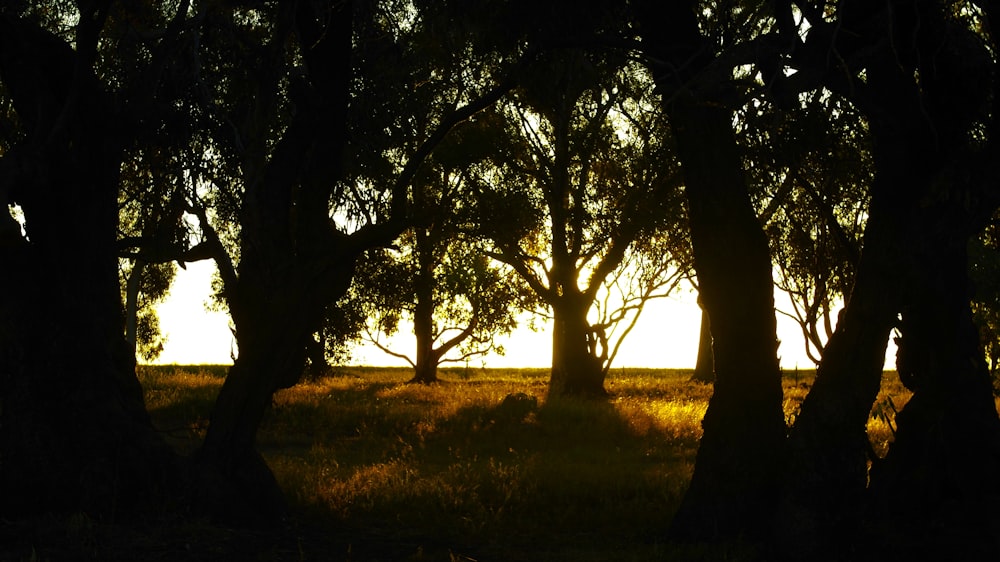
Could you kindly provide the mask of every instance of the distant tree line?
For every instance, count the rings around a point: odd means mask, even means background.
[[[153,513],[169,502],[228,521],[277,522],[286,510],[278,485],[254,442],[275,391],[298,384],[308,364],[319,370],[361,334],[393,334],[405,319],[413,324],[415,382],[434,382],[440,362],[489,352],[524,312],[543,314],[554,323],[549,399],[604,396],[608,366],[647,300],[668,294],[687,278],[696,285],[704,316],[700,375],[715,380],[691,486],[668,532],[676,540],[747,540],[769,545],[790,559],[855,556],[857,544],[969,558],[998,556],[1000,523],[990,514],[1000,498],[1000,430],[991,375],[1000,359],[997,208],[1000,203],[1000,124],[995,2],[942,0],[533,2],[444,0],[83,2],[14,0],[0,8],[0,195],[7,205],[0,222],[0,503],[5,516],[80,509],[94,514]],[[217,297],[230,314],[238,348],[197,455],[179,459],[150,424],[135,371],[136,356],[153,357],[160,342],[152,305],[166,293],[177,264],[212,259],[218,268]],[[793,426],[784,420],[774,287],[786,291],[819,372]],[[896,438],[884,459],[872,456],[865,428],[880,385],[888,338],[896,338],[898,376],[914,396],[898,416]]]

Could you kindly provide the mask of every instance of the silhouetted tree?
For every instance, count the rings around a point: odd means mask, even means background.
[[[239,352],[215,403],[204,443],[198,453],[200,482],[195,493],[205,509],[225,518],[280,518],[285,505],[273,476],[254,446],[256,432],[276,390],[296,384],[303,371],[308,343],[323,324],[324,310],[348,291],[358,257],[369,248],[387,246],[411,223],[409,185],[425,158],[454,125],[494,102],[511,88],[508,82],[478,91],[464,91],[468,104],[439,99],[434,107],[417,108],[417,115],[383,113],[391,129],[409,126],[408,119],[429,120],[425,136],[400,164],[391,183],[371,184],[346,181],[345,162],[351,158],[378,161],[408,145],[374,145],[389,152],[372,154],[351,119],[365,128],[381,124],[370,114],[352,116],[351,107],[379,75],[354,72],[365,56],[379,57],[377,69],[401,81],[375,83],[393,87],[395,101],[384,93],[376,101],[391,103],[382,109],[398,109],[426,78],[406,44],[407,34],[428,32],[398,5],[384,6],[371,3],[322,2],[255,6],[252,18],[241,10],[222,6],[206,15],[205,44],[212,58],[202,62],[209,91],[204,109],[219,125],[215,140],[239,189],[218,185],[217,201],[234,200],[236,204],[224,209],[239,227],[234,255],[226,254],[223,240],[206,212],[198,213],[209,240],[215,240],[224,296],[234,324]]]
[[[785,437],[772,284],[769,245],[749,196],[749,183],[733,130],[735,92],[731,70],[714,57],[718,44],[713,42],[713,28],[698,24],[695,2],[641,3],[636,7],[643,45],[675,139],[687,200],[695,267],[702,304],[710,317],[716,381],[703,424],[704,434],[700,444],[692,483],[671,526],[674,535],[692,538],[733,537],[744,534],[763,537],[779,490]],[[711,23],[722,27],[743,22],[752,29],[756,22],[752,9],[742,13],[738,22],[726,19],[733,14],[723,8],[711,13]]]
[[[651,86],[642,70],[614,57],[603,59],[573,49],[549,52],[546,61],[535,68],[515,100],[494,117],[496,126],[503,127],[510,140],[498,146],[493,158],[496,167],[478,176],[483,189],[477,196],[480,231],[494,246],[493,256],[513,267],[551,311],[553,326],[552,373],[548,395],[603,396],[608,364],[616,345],[609,338],[611,329],[630,314],[637,315],[645,301],[672,289],[685,272],[686,244],[679,230],[683,220],[675,172],[656,163],[667,160],[668,147],[659,139],[662,116],[643,93]],[[599,298],[602,291],[618,291],[619,303]],[[626,278],[638,282],[624,291]]]
[[[153,429],[143,404],[143,394],[134,371],[135,357],[126,340],[118,273],[118,195],[125,150],[164,123],[182,101],[164,86],[184,76],[172,55],[183,48],[182,33],[188,24],[186,1],[173,12],[107,2],[46,6],[17,2],[0,8],[0,82],[8,99],[0,174],[5,205],[17,204],[23,212],[25,238],[12,228],[1,249],[4,272],[0,280],[0,370],[2,410],[0,429],[0,495],[4,512],[16,514],[67,510],[120,516],[141,511],[152,512],[163,506],[178,476],[175,455]]]

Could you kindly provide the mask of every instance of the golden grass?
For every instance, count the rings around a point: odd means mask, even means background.
[[[350,534],[372,535],[418,548],[426,560],[436,548],[443,560],[467,552],[471,558],[578,560],[671,558],[696,559],[712,556],[665,546],[662,537],[690,479],[704,415],[713,387],[689,381],[690,371],[656,370],[614,370],[606,385],[612,396],[609,401],[544,400],[548,375],[546,370],[441,371],[442,383],[429,386],[405,384],[411,373],[402,369],[352,368],[276,393],[272,409],[258,433],[258,444],[296,511]],[[158,424],[178,424],[183,417],[197,428],[184,436],[195,445],[222,379],[217,371],[147,368],[140,372],[151,413]],[[786,420],[792,421],[811,384],[814,372],[786,373],[784,388]],[[884,416],[870,419],[869,432],[876,450],[882,454],[891,439],[891,411],[883,408]],[[528,412],[509,411],[500,406],[505,396],[521,392],[538,399],[538,408]],[[890,374],[878,399],[901,408],[909,396]],[[194,445],[175,444],[188,452]]]

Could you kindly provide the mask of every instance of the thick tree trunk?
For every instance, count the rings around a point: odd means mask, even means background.
[[[902,310],[905,319],[932,317],[947,334],[914,336],[907,346],[949,363],[956,373],[968,373],[974,363],[958,366],[954,361],[972,361],[969,348],[956,355],[956,339],[965,337],[964,315],[968,310],[965,246],[968,236],[962,210],[948,207],[972,199],[952,186],[957,177],[971,175],[967,169],[958,174],[946,170],[954,156],[967,142],[968,124],[956,123],[956,108],[964,104],[974,107],[975,92],[957,86],[947,74],[956,43],[945,47],[951,34],[933,2],[907,10],[863,13],[853,22],[845,11],[845,28],[872,34],[862,39],[878,46],[866,55],[868,95],[863,99],[873,136],[875,172],[871,206],[857,281],[837,329],[825,351],[814,387],[803,404],[791,437],[791,459],[778,537],[796,559],[825,553],[856,540],[866,503],[869,480],[866,424],[879,389],[888,336]],[[908,467],[930,479],[919,484],[928,489],[952,484],[940,472],[914,462]],[[917,417],[939,415],[952,416],[942,402],[916,400]],[[991,396],[980,396],[977,416],[996,417]],[[916,49],[934,52],[934,63],[916,72],[913,66],[925,59]],[[942,376],[942,364],[921,364],[930,377]],[[979,434],[980,444],[996,442],[995,428]],[[948,287],[927,281],[937,275],[953,280]],[[975,426],[983,430],[996,422],[981,418]],[[875,487],[878,461],[872,461],[871,485]],[[985,466],[996,461],[991,453],[980,459]],[[922,429],[937,432],[941,429],[924,424]],[[905,443],[914,430],[902,431]],[[922,495],[924,491],[910,488],[907,493]],[[898,500],[905,510],[917,507]],[[890,18],[873,24],[871,17]],[[908,331],[922,331],[911,322]],[[912,292],[913,283],[925,289]],[[854,7],[876,8],[861,3]],[[909,414],[896,421],[901,425]],[[894,482],[906,482],[901,475]]]
[[[4,249],[3,325],[0,329],[0,343],[4,391],[0,475],[0,495],[6,513],[76,510],[112,517],[162,509],[168,487],[178,480],[176,457],[154,430],[145,410],[142,391],[134,371],[135,359],[124,338],[124,320],[118,282],[116,246],[117,210],[117,163],[113,150],[85,154],[67,152],[55,155],[46,181],[34,178],[29,192],[28,183],[19,186],[29,239]],[[82,150],[102,143],[88,138],[75,144]]]
[[[893,554],[971,560],[1000,559],[1000,519],[995,512],[1000,499],[1000,424],[994,400],[993,389],[970,309],[967,247],[968,235],[960,235],[961,229],[950,225],[943,230],[928,228],[924,233],[903,312],[896,366],[901,380],[914,394],[896,418],[897,431],[886,458],[872,467],[871,476],[872,508],[869,521]]]
[[[0,427],[0,504],[6,515],[78,510],[109,518],[157,513],[162,507],[180,479],[176,457],[155,431],[145,411],[142,392],[134,371],[134,357],[123,339],[120,303],[91,301],[95,292],[79,268],[74,271],[75,281],[84,285],[68,287],[59,281],[70,263],[52,263],[30,247],[3,253],[4,263],[13,268],[4,274],[3,324],[0,328],[0,371],[4,386]]]
[[[282,281],[269,279],[268,268],[259,268],[251,258],[245,258],[241,265],[241,287],[254,297],[249,299],[233,298],[229,305],[235,323],[239,354],[225,381],[213,408],[205,440],[197,454],[198,476],[196,495],[200,510],[221,520],[251,525],[272,523],[283,518],[286,512],[282,493],[270,470],[256,449],[256,434],[276,391],[297,384],[303,372],[308,341],[322,323],[325,303],[333,302],[347,290],[353,271],[353,259],[342,258],[339,269],[324,272],[318,264],[306,265],[290,261],[283,264],[289,276]],[[292,273],[298,269],[319,272],[306,283]]]
[[[714,392],[703,422],[704,433],[698,452],[693,480],[671,528],[676,537],[709,538],[747,534],[760,537],[767,529],[778,494],[786,428],[783,415],[770,258],[767,239],[753,210],[731,126],[732,112],[711,103],[699,103],[682,95],[667,105],[685,180],[696,270],[703,303],[710,317],[716,377]]]
[[[0,17],[0,72],[25,129],[26,139],[3,155],[6,188],[25,212],[27,239],[9,238],[0,251],[0,393],[0,508],[6,515],[79,510],[111,518],[157,513],[171,495],[179,478],[177,458],[153,428],[144,406],[142,389],[135,373],[135,357],[126,344],[117,264],[118,184],[123,141],[109,133],[109,124],[118,120],[78,51],[28,22]]]
[[[425,356],[415,361],[414,375],[409,382],[423,384],[431,384],[439,382],[437,375],[438,364],[437,360],[429,356]]]
[[[699,336],[699,344],[695,368],[692,377],[693,381],[704,383],[713,383],[715,379],[714,355],[712,343],[711,325],[708,313],[702,308],[701,314]],[[700,296],[699,298],[699,306],[702,306]]]
[[[907,210],[882,203],[882,196],[875,194],[865,234],[865,244],[855,285],[835,332],[828,342],[812,388],[801,406],[789,439],[789,458],[776,539],[791,557],[808,557],[829,552],[831,548],[844,547],[846,537],[854,537],[861,520],[868,478],[869,449],[867,423],[880,386],[889,334],[895,324],[899,301],[898,295],[906,260],[901,250],[912,228],[906,221]]]
[[[697,2],[649,2],[634,5],[653,73],[671,124],[685,183],[695,264],[701,298],[711,320],[716,382],[703,423],[704,433],[698,453],[691,485],[671,526],[673,536],[690,539],[707,539],[742,536],[759,539],[768,531],[778,496],[786,433],[782,404],[781,375],[779,371],[769,243],[750,202],[742,159],[732,131],[733,113],[713,95],[728,89],[728,79],[701,84],[696,98],[688,83],[701,78],[713,61],[714,46],[701,35],[695,13]]]
[[[196,509],[224,521],[245,524],[269,523],[284,517],[286,510],[282,493],[272,473],[256,449],[256,432],[278,387],[276,377],[280,372],[287,376],[292,372],[301,372],[305,341],[290,334],[275,334],[276,326],[260,326],[261,331],[251,338],[251,328],[245,327],[239,334],[240,353],[229,372],[213,408],[205,440],[197,455],[198,475],[195,491]],[[297,371],[295,364],[296,354],[300,358]],[[276,319],[276,323],[287,324]]]
[[[571,396],[584,397],[606,397],[607,393],[604,387],[605,376],[601,358],[597,353],[600,342],[595,341],[592,328],[587,320],[590,303],[579,294],[575,298],[563,296],[558,304],[553,305],[553,333],[552,366],[548,397],[555,398]]]
[[[309,339],[321,328],[326,307],[347,292],[358,253],[364,250],[333,230],[329,216],[331,189],[341,175],[342,155],[347,136],[347,116],[351,71],[351,2],[303,3],[286,13],[290,30],[295,30],[311,93],[292,91],[297,110],[274,147],[267,147],[270,132],[248,131],[253,148],[245,150],[245,192],[242,197],[240,259],[237,272],[228,263],[223,274],[226,297],[235,326],[239,354],[217,398],[204,443],[197,454],[199,499],[203,511],[222,519],[244,523],[271,523],[284,517],[284,504],[280,489],[255,446],[257,430],[276,391],[296,384],[302,376]],[[258,94],[264,97],[277,96],[278,82],[264,71]],[[278,48],[285,48],[290,38],[272,42]],[[264,162],[258,159],[267,152],[271,156]]]

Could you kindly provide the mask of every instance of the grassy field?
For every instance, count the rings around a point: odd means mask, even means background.
[[[548,375],[546,370],[442,371],[443,383],[431,386],[404,384],[411,374],[405,369],[343,368],[334,375],[279,392],[259,435],[259,445],[287,495],[298,526],[302,559],[353,560],[555,560],[754,559],[754,553],[735,547],[680,547],[663,542],[663,535],[689,480],[711,386],[689,382],[690,371],[616,369],[606,384],[613,397],[608,402],[576,401],[543,402]],[[224,372],[216,368],[144,367],[140,373],[153,419],[180,452],[191,452],[197,445]],[[812,371],[785,374],[785,413],[792,420],[811,383]],[[870,431],[876,450],[883,451],[891,438],[891,409],[883,408],[887,415],[871,419]],[[908,397],[893,375],[888,375],[880,403],[901,408]],[[505,396],[522,393],[538,401],[503,406]]]
[[[691,371],[614,369],[607,382],[610,401],[545,401],[547,370],[443,370],[442,383],[431,386],[405,384],[412,373],[403,369],[343,368],[330,377],[304,383],[278,393],[259,433],[258,445],[285,491],[292,515],[286,526],[266,532],[221,528],[204,521],[185,519],[153,523],[147,528],[94,521],[81,514],[65,520],[4,525],[3,534],[42,545],[37,551],[18,548],[13,560],[386,560],[499,561],[758,560],[762,557],[743,545],[674,545],[664,541],[665,531],[689,481],[711,386],[688,382]],[[180,453],[194,452],[203,436],[208,414],[226,373],[223,367],[141,367],[139,373],[154,424]],[[876,451],[883,452],[891,439],[892,404],[900,409],[909,397],[893,374],[888,374],[869,430]],[[812,381],[813,372],[787,372],[784,379],[785,415],[791,422]],[[504,397],[520,392],[529,399],[504,405]]]

